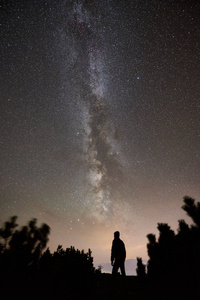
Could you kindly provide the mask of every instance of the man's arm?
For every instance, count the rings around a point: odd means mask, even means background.
[[[114,257],[114,242],[112,242],[111,253],[111,264],[113,267]]]
[[[126,260],[126,252],[125,243],[124,245],[124,256]]]
[[[123,255],[125,261],[126,258],[126,250],[124,242],[122,240],[123,248]]]

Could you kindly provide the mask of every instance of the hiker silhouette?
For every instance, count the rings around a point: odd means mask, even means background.
[[[113,267],[112,271],[112,275],[117,275],[118,271],[119,267],[121,272],[121,273],[124,277],[126,275],[125,271],[125,267],[126,251],[124,243],[120,238],[120,234],[119,231],[115,231],[117,232],[114,232],[114,239],[112,243],[111,254],[111,264]]]

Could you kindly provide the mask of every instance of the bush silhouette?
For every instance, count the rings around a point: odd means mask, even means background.
[[[53,283],[54,288],[60,291],[64,291],[68,293],[68,295],[81,293],[81,294],[90,292],[94,286],[99,270],[95,270],[93,263],[93,259],[91,250],[89,249],[87,253],[84,252],[84,250],[81,251],[71,246],[71,247],[64,250],[60,244],[56,251],[52,254],[48,248],[43,254],[40,260],[39,265],[40,272],[49,282]]]
[[[142,261],[142,258],[137,257],[137,265],[136,272],[139,279],[144,280],[146,277],[146,268]]]

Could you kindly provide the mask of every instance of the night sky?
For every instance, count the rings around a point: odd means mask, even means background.
[[[0,44],[0,117],[1,121],[0,150],[1,159],[0,172],[0,216],[1,226],[11,215],[17,215],[19,224],[23,225],[34,217],[38,219],[38,226],[45,221],[51,228],[49,247],[53,252],[60,243],[65,248],[72,245],[81,250],[91,248],[96,265],[109,262],[111,245],[114,231],[119,230],[127,249],[127,258],[134,259],[138,256],[147,259],[146,242],[147,233],[157,233],[157,222],[166,222],[176,231],[179,219],[189,220],[181,208],[184,196],[188,195],[200,202],[200,17],[200,5],[198,1],[182,0],[101,0],[59,0],[26,1],[22,0],[1,1]]]

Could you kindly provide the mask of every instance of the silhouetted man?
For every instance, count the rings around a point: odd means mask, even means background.
[[[120,235],[119,231],[116,231],[114,234],[114,239],[112,243],[111,254],[111,264],[113,267],[112,274],[115,275],[117,274],[119,267],[122,275],[125,276],[125,265],[126,251],[124,243],[119,237],[120,237]]]

